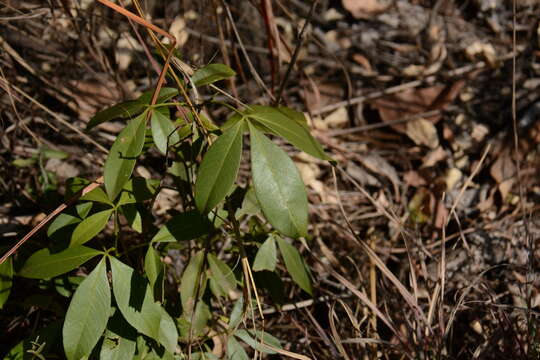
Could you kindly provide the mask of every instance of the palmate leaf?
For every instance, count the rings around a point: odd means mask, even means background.
[[[91,248],[79,245],[77,246],[71,247],[61,252],[52,254],[50,253],[49,249],[42,249],[34,253],[25,263],[17,275],[28,278],[42,279],[51,278],[63,274],[76,268],[92,258],[102,253],[102,252]]]
[[[290,244],[280,237],[276,236],[279,247],[281,253],[287,269],[293,280],[304,290],[312,296],[312,287],[310,277],[307,270],[306,266],[298,250],[294,246]]]
[[[120,311],[129,324],[141,333],[152,338],[164,346],[166,350],[172,353],[175,351],[178,335],[175,323],[165,310],[159,304],[154,301],[154,297],[151,289],[145,279],[134,271],[134,269],[111,257],[110,259],[112,272],[113,291],[116,302]]]
[[[67,311],[63,329],[63,343],[67,359],[70,360],[78,360],[89,355],[97,343],[105,329],[110,314],[111,298],[111,294],[106,271],[106,261],[104,257],[96,267],[78,287],[74,294]]]
[[[207,213],[215,207],[218,203],[222,201],[229,192],[236,179],[241,159],[242,141],[241,123],[240,122],[223,133],[209,148],[203,159],[199,169],[195,186],[195,199],[196,205],[201,213]]]
[[[131,120],[118,136],[110,149],[104,168],[104,181],[107,194],[111,202],[115,199],[131,176],[137,158],[140,154],[144,146],[146,127],[146,111],[132,120]]]
[[[299,173],[295,165],[286,153],[252,125],[250,123],[249,127],[251,138],[251,165],[253,176],[253,182],[256,195],[263,212],[268,221],[279,231],[285,235],[296,238],[307,235],[307,226],[308,206],[306,190]]]
[[[320,144],[316,141],[310,133],[307,123],[303,114],[288,108],[282,107],[275,107],[256,105],[250,105],[249,109],[245,110],[243,114],[250,119],[254,120],[266,130],[274,134],[282,137],[299,149],[313,156],[323,160],[335,161],[327,155],[326,155]]]

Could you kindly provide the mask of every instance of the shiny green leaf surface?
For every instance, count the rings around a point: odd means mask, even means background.
[[[310,277],[307,271],[306,266],[298,250],[294,246],[290,244],[280,237],[276,237],[278,242],[279,248],[287,269],[293,280],[304,290],[312,296],[312,287]]]
[[[229,78],[236,75],[235,71],[226,65],[216,63],[207,65],[201,68],[194,73],[191,79],[196,86],[201,86],[213,83],[217,81]]]
[[[70,246],[71,247],[78,245],[82,245],[90,240],[102,231],[105,227],[114,209],[109,209],[94,214],[88,217],[79,223],[73,232],[71,239]]]

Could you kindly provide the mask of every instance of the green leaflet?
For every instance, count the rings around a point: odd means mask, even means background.
[[[244,314],[243,313],[243,306],[244,302],[243,300],[243,296],[241,295],[237,301],[235,303],[231,312],[230,318],[229,320],[228,329],[231,330],[235,329],[240,323],[242,320]]]
[[[152,291],[145,280],[130,267],[124,264],[115,258],[111,257],[110,260],[112,272],[113,291],[117,305],[127,322],[141,333],[152,338],[164,346],[167,351],[174,353],[176,347],[178,335],[176,326],[173,320],[159,304],[155,302]]]
[[[150,245],[145,256],[144,266],[145,272],[149,282],[152,289],[154,289],[155,284],[158,279],[159,275],[163,272],[163,265],[159,256],[155,249]]]
[[[140,177],[132,177],[125,185],[122,190],[118,201],[116,206],[143,202],[152,198],[156,192],[159,187],[160,183],[159,179],[147,179]]]
[[[195,200],[197,207],[201,213],[207,213],[215,207],[220,202],[224,199],[231,189],[236,179],[241,159],[242,145],[242,134],[241,127],[242,123],[240,122],[223,133],[210,147],[205,155],[199,168],[195,188]]]
[[[209,233],[212,227],[210,222],[207,217],[202,216],[198,211],[189,211],[174,216],[165,224],[167,225],[161,227],[157,234],[153,237],[152,242],[164,242],[185,241],[194,239],[206,234]]]
[[[204,251],[201,250],[193,256],[185,269],[181,279],[180,288],[179,287],[182,306],[185,315],[190,316],[192,312],[195,303],[196,297],[204,292],[204,286],[206,280],[200,281],[202,269],[204,261]]]
[[[280,237],[276,236],[277,241],[286,267],[293,280],[304,290],[312,296],[312,287],[310,277],[308,273],[304,262],[299,252],[294,246],[290,244]]]
[[[109,209],[94,214],[81,221],[74,230],[71,238],[70,247],[78,245],[82,245],[90,240],[105,228],[110,217],[114,209]]]
[[[229,336],[227,344],[227,356],[228,360],[248,360],[250,359],[242,346],[234,337],[235,336]]]
[[[131,120],[118,136],[111,148],[104,167],[104,182],[107,195],[112,202],[120,192],[131,176],[137,158],[140,154],[144,146],[146,127],[146,111],[132,120]]]
[[[174,145],[179,143],[180,138],[175,126],[169,118],[158,111],[152,111],[151,122],[152,134],[153,140],[156,146],[162,154],[166,154],[168,146]]]
[[[211,280],[213,280],[218,290],[219,295],[228,296],[231,291],[236,289],[236,280],[233,272],[227,264],[220,260],[213,254],[209,253],[207,257],[210,268],[211,274]]]
[[[313,156],[323,160],[333,161],[333,159],[326,155],[320,144],[311,135],[303,114],[288,108],[282,107],[275,108],[275,107],[256,105],[250,105],[250,108],[245,111],[244,115],[254,120],[274,134],[284,138],[299,149]]]
[[[271,335],[263,331],[256,330],[256,331],[251,330],[249,331],[243,330],[238,330],[233,334],[239,338],[253,348],[263,353],[272,354],[277,353],[263,344],[265,344],[278,349],[282,348],[279,340]],[[256,333],[256,339],[253,338]]]
[[[4,263],[0,264],[0,309],[2,309],[8,298],[10,294],[12,286],[13,270],[13,264],[12,259],[10,256]]]
[[[87,216],[92,207],[92,203],[90,202],[78,204],[75,208],[77,214],[69,214],[65,212],[60,214],[52,221],[47,230],[47,236],[51,237],[58,231],[67,227],[78,223]]]
[[[99,112],[91,118],[87,125],[86,129],[87,131],[100,124],[118,118],[132,118],[142,112],[149,104],[153,94],[153,90],[144,93],[137,99],[124,102],[113,106]],[[162,87],[157,102],[157,103],[164,102],[177,95],[179,91],[174,88]]]
[[[51,254],[49,249],[42,249],[34,253],[26,262],[17,275],[20,276],[29,278],[42,279],[51,278],[63,274],[76,268],[92,258],[102,253],[103,252],[84,246],[75,246],[58,253]]]
[[[308,207],[306,190],[296,166],[283,150],[278,147],[258,130],[250,124],[251,144],[251,161],[254,189],[265,217],[275,228],[285,235],[296,238],[307,235],[307,225]]]
[[[86,200],[103,203],[108,204],[112,206],[113,204],[111,200],[109,199],[107,195],[101,187],[97,187],[88,193],[84,195],[79,199],[82,200]]]
[[[115,311],[109,320],[100,352],[100,360],[133,360],[136,349],[136,344],[137,332],[133,327],[128,324],[119,311]]]
[[[106,327],[110,312],[111,300],[111,295],[106,272],[106,261],[104,257],[96,267],[78,287],[71,301],[67,311],[63,329],[63,343],[67,359],[70,360],[78,360],[89,355],[104,331]]]
[[[226,65],[217,63],[207,65],[197,70],[193,75],[191,79],[195,86],[201,86],[210,84],[220,80],[226,79],[232,77],[236,75],[235,71]]]
[[[261,246],[257,252],[254,262],[253,267],[253,271],[261,271],[263,270],[274,271],[276,266],[277,258],[277,252],[274,238],[271,234]]]

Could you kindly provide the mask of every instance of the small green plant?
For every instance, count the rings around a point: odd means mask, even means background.
[[[251,105],[239,109],[226,104],[233,114],[223,126],[217,127],[187,101],[179,101],[181,92],[175,88],[162,88],[153,105],[151,92],[145,93],[137,99],[116,105],[95,115],[88,124],[88,130],[106,121],[123,118],[128,122],[111,147],[104,166],[103,184],[82,196],[72,210],[61,214],[49,225],[47,233],[53,244],[32,254],[15,275],[54,284],[59,293],[71,298],[62,327],[62,340],[65,356],[71,360],[99,356],[106,359],[181,358],[189,353],[192,358],[212,359],[216,336],[225,339],[226,357],[230,359],[248,359],[242,342],[263,353],[282,352],[279,340],[255,326],[256,310],[260,305],[256,284],[266,288],[274,299],[279,299],[282,285],[277,266],[279,252],[293,281],[308,294],[312,294],[311,279],[303,258],[290,241],[308,235],[308,204],[306,191],[298,170],[286,152],[272,142],[268,135],[281,137],[300,150],[320,159],[331,161],[310,133],[304,115],[289,108]],[[224,64],[210,64],[196,71],[181,87],[201,88],[234,75],[234,71]],[[156,198],[165,187],[176,191],[181,200],[166,223],[157,228],[152,210]],[[138,159],[150,153],[163,155],[163,175],[156,179],[133,176],[133,172]],[[236,184],[247,133],[249,137],[251,176],[244,187]],[[172,249],[183,251],[188,260],[179,279],[175,278],[175,267],[164,261]],[[66,185],[68,198],[85,187],[91,181],[73,177]],[[11,281],[13,267],[10,259],[0,267],[3,287]],[[171,109],[180,109],[186,113],[181,119],[171,119]],[[66,276],[85,264],[86,276]],[[228,310],[224,298],[234,302],[232,309]],[[41,348],[33,356],[41,356],[45,349]],[[8,298],[0,293],[2,304]],[[12,351],[23,351],[24,347],[19,346]]]

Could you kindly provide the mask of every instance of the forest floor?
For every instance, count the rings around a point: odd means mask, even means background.
[[[294,151],[287,143],[280,144],[290,152],[307,186],[310,205],[310,239],[300,247],[314,278],[315,296],[311,299],[292,286],[281,311],[268,311],[265,330],[283,340],[285,349],[317,359],[433,358],[462,359],[533,359],[539,356],[540,277],[538,242],[540,235],[540,4],[533,0],[516,1],[515,20],[511,0],[429,0],[320,0],[310,16],[311,1],[229,1],[230,18],[220,0],[147,2],[143,10],[149,20],[175,35],[184,62],[196,68],[211,62],[227,63],[239,75],[221,85],[245,104],[271,104],[280,93],[284,105],[305,113],[313,134],[339,165],[334,167]],[[66,179],[76,176],[95,179],[101,175],[106,152],[121,129],[122,121],[104,123],[87,134],[85,125],[96,112],[121,101],[133,99],[154,86],[160,66],[152,55],[152,43],[148,33],[95,1],[1,1],[0,6],[0,244],[2,254],[62,201]],[[59,311],[48,292],[22,279],[16,283],[0,318],[0,356],[55,316]],[[158,175],[164,164],[146,158],[136,169],[141,174]],[[203,109],[214,123],[221,125],[229,114],[221,107],[209,105]],[[175,206],[163,198],[157,209]],[[378,264],[368,254],[370,248],[384,264]],[[367,303],[373,304],[382,314],[378,319]],[[32,240],[46,242],[44,233]]]

